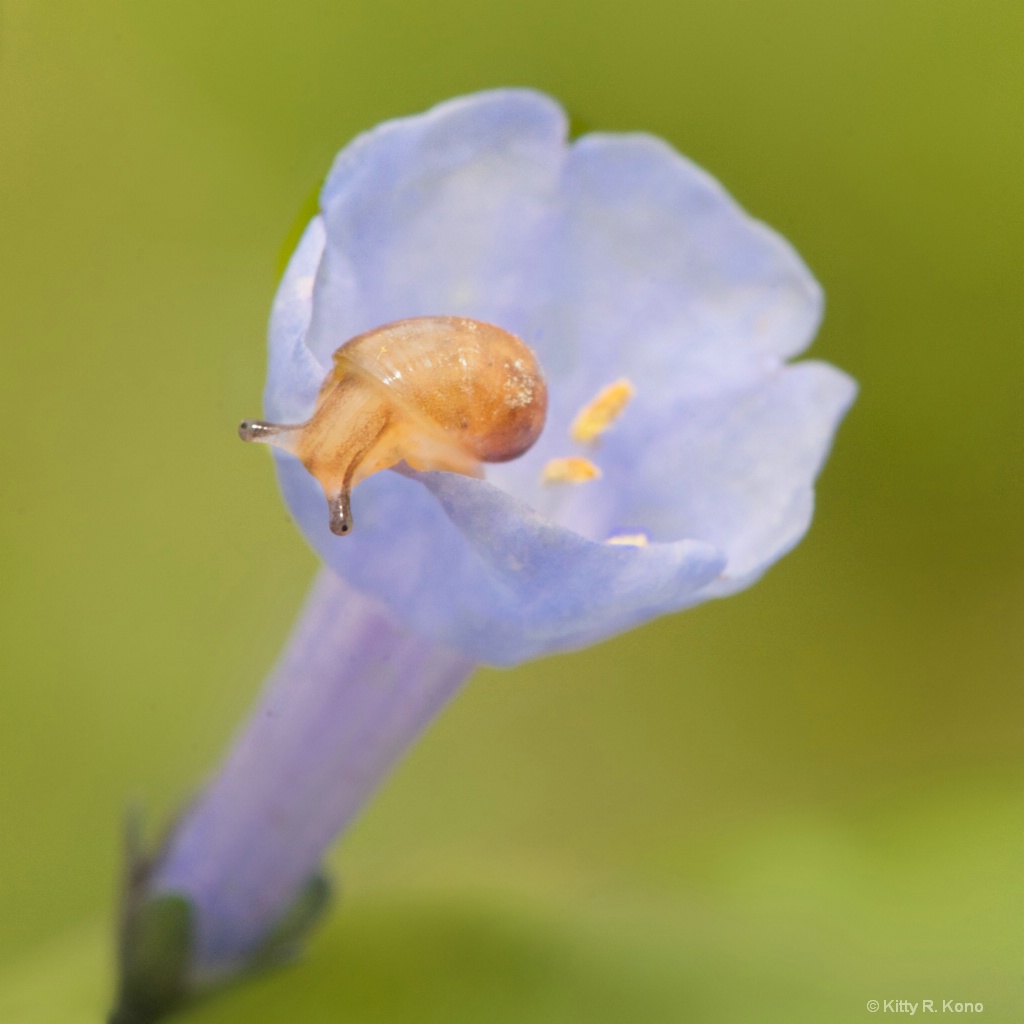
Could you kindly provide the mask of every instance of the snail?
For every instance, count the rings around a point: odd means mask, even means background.
[[[548,392],[534,354],[520,339],[494,325],[465,318],[433,316],[398,320],[352,338],[333,352],[333,366],[320,389],[312,416],[304,424],[288,425],[248,420],[239,426],[241,440],[268,443],[294,454],[322,486],[328,501],[330,531],[343,536],[352,530],[350,492],[362,479],[404,461],[413,470],[442,470],[481,477],[483,462],[504,462],[515,458],[531,448],[544,426]]]

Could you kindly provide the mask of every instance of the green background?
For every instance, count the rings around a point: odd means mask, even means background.
[[[268,461],[237,444],[236,422],[260,409],[265,323],[284,240],[338,147],[374,123],[480,87],[521,83],[553,92],[585,127],[660,133],[720,178],[749,210],[790,238],[826,287],[829,314],[813,353],[854,373],[863,389],[823,477],[810,537],[749,593],[658,622],[588,651],[479,676],[402,766],[334,856],[346,896],[301,963],[198,1009],[197,1022],[787,1022],[867,1021],[869,998],[983,1001],[985,1021],[1018,1021],[1024,1009],[1021,764],[1024,578],[1022,455],[1024,168],[1024,6],[1017,0],[714,0],[625,3],[450,0],[397,3],[20,2],[0,6],[0,487],[0,1021],[23,1024],[99,1021],[111,985],[109,941],[125,808],[143,805],[153,826],[166,821],[218,757],[284,638],[315,565],[280,503]]]

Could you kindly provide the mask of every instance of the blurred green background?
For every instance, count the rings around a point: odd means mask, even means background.
[[[986,1021],[1019,1021],[1022,1013],[1022,773],[1024,256],[1024,6],[1015,0],[544,2],[540,0],[244,3],[22,2],[0,6],[0,399],[4,413],[0,564],[0,1021],[24,1024],[99,1021],[110,985],[109,941],[125,808],[143,804],[152,824],[166,821],[218,757],[287,632],[315,564],[280,503],[268,461],[240,448],[234,426],[260,408],[264,329],[283,242],[338,147],[373,123],[479,87],[524,83],[552,92],[587,127],[660,133],[722,180],[746,207],[789,237],[824,284],[830,308],[814,353],[854,373],[863,389],[822,479],[811,536],[749,593],[650,625],[590,651],[480,675],[394,776],[334,857],[346,897],[301,964],[202,1007],[198,1022],[772,1022],[863,1022],[869,998],[982,1001]]]

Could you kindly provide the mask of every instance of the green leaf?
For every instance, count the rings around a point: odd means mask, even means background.
[[[188,994],[187,979],[194,924],[192,906],[183,896],[166,894],[147,899],[132,907],[127,919],[121,945],[121,982],[116,1006],[109,1018],[109,1024],[151,1024],[182,1004]]]

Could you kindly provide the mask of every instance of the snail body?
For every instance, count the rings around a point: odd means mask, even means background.
[[[245,420],[238,430],[243,440],[269,443],[293,453],[322,485],[329,504],[331,531],[342,536],[352,529],[350,491],[364,478],[404,461],[414,470],[442,470],[481,477],[483,462],[502,462],[516,458],[530,448],[542,430],[547,410],[547,391],[536,357],[520,339],[494,325],[459,317],[419,317],[393,322],[353,338],[334,351],[333,365],[319,391],[312,417],[297,426]]]

